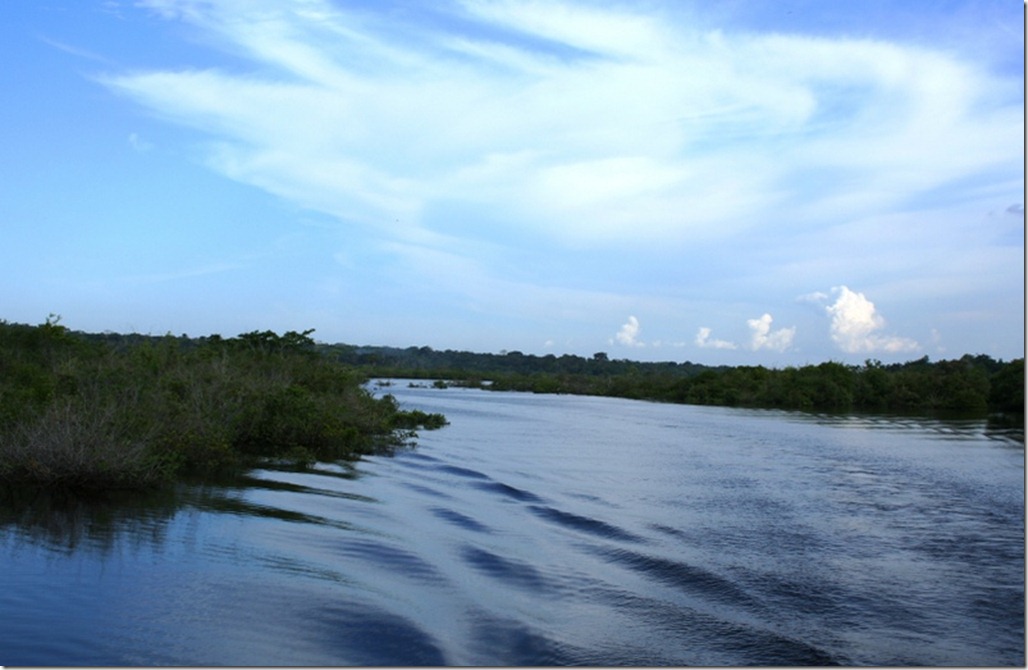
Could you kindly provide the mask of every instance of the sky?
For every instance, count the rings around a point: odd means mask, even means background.
[[[314,339],[329,343],[586,356],[603,351],[613,359],[770,366],[957,358],[970,352],[1007,360],[1024,356],[1024,7],[1008,0],[704,1],[324,0],[14,0],[0,4],[0,320],[41,324],[51,313],[75,331],[202,335],[315,329]]]

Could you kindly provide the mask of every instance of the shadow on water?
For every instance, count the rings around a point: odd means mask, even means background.
[[[33,486],[7,485],[0,487],[0,529],[11,531],[13,537],[69,553],[82,546],[108,551],[124,539],[157,546],[163,543],[168,525],[179,512],[190,509],[241,516],[269,518],[290,522],[319,524],[350,530],[353,526],[341,521],[247,501],[248,492],[263,490],[371,503],[378,501],[373,498],[326,487],[292,483],[283,477],[295,472],[313,484],[322,477],[328,482],[352,480],[360,476],[351,464],[326,463],[307,470],[269,464],[259,469],[206,481],[186,481],[148,491],[115,490],[85,495],[74,491]],[[262,472],[284,479],[261,477]]]
[[[6,486],[0,490],[0,528],[12,531],[15,537],[68,554],[83,546],[109,551],[124,538],[159,545],[164,541],[168,523],[183,505],[182,488],[172,488],[151,492],[113,492],[102,496],[85,498],[73,492],[45,490],[36,487]]]
[[[280,491],[304,495],[317,495],[369,502],[376,502],[369,497],[260,478],[246,474],[207,483],[186,482],[149,491],[117,490],[85,496],[74,491],[56,490],[32,486],[5,486],[0,489],[0,529],[11,532],[12,537],[69,554],[82,547],[108,552],[124,540],[157,547],[164,543],[168,527],[177,514],[185,510],[196,510],[233,515],[330,526],[350,531],[352,526],[342,521],[257,503],[246,499],[247,492],[257,490]]]
[[[794,411],[758,410],[762,411],[781,412],[783,416],[802,422],[813,421],[822,425],[888,430],[915,430],[933,433],[945,438],[972,440],[983,437],[1023,449],[1025,443],[1025,415],[1015,413],[996,413],[986,416],[956,412],[938,412],[931,414],[828,412],[811,413]]]
[[[1025,414],[1018,414],[1005,413],[990,415],[985,425],[984,436],[1023,447],[1025,443]]]

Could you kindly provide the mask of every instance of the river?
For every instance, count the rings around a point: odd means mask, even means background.
[[[261,468],[224,485],[184,485],[160,495],[108,503],[46,506],[41,500],[6,503],[0,519],[0,664],[9,665],[972,665],[1025,665],[1024,440],[976,421],[844,416],[659,404],[618,399],[421,388],[398,382],[388,388],[405,407],[445,413],[451,425],[421,434],[415,448],[347,464],[319,464],[307,472]]]

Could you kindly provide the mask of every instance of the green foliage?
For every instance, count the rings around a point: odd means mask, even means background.
[[[861,367],[833,362],[777,370],[760,366],[710,367],[689,363],[642,363],[610,359],[601,351],[589,359],[575,356],[532,356],[521,353],[477,354],[412,347],[404,350],[315,344],[310,330],[281,334],[255,331],[233,338],[73,333],[53,315],[37,327],[0,321],[0,482],[30,481],[48,485],[93,488],[152,486],[184,474],[216,475],[269,457],[304,468],[314,460],[350,458],[403,444],[419,428],[437,428],[447,424],[443,415],[400,410],[393,396],[375,397],[362,386],[367,375],[447,379],[439,385],[479,386],[492,389],[608,396],[682,403],[811,410],[983,414],[987,412],[1024,412],[1025,359],[1003,362],[981,355],[933,363],[926,357],[908,363],[888,365],[870,359]]]
[[[816,411],[844,411],[984,414],[990,412],[1024,413],[1024,359],[1005,362],[983,355],[965,356],[958,360],[933,362],[926,357],[903,364],[883,365],[880,361],[869,360],[861,367],[830,361],[816,365],[770,369],[760,366],[710,367],[689,363],[640,363],[623,360],[612,361],[600,351],[589,359],[572,356],[532,356],[514,351],[498,355],[448,351],[438,352],[426,347],[401,350],[384,347],[362,348],[334,345],[324,349],[326,354],[353,362],[378,375],[417,378],[445,377],[450,382],[435,382],[440,386],[473,385],[500,391],[507,390],[608,396],[694,404],[792,409]],[[492,385],[481,385],[482,378],[492,380]]]
[[[402,411],[393,397],[376,398],[362,386],[364,378],[348,366],[317,354],[309,331],[285,333],[256,332],[229,339],[214,336],[197,341],[184,337],[92,336],[71,333],[53,319],[38,327],[0,322],[0,482],[28,482],[87,490],[153,486],[182,474],[211,475],[236,470],[261,458],[276,458],[304,466],[313,461],[350,458],[403,444],[416,428],[434,428],[446,424],[441,415]]]
[[[1025,375],[1024,358],[1013,361],[1009,364],[992,373],[990,377],[989,406],[995,410],[1007,412],[1023,412],[1025,407]]]

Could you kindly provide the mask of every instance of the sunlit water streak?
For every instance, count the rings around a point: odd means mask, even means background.
[[[407,406],[446,413],[451,426],[421,435],[417,449],[365,459],[353,466],[321,464],[310,473],[261,469],[228,486],[183,487],[170,497],[28,516],[10,506],[0,533],[0,664],[463,665],[805,665],[1024,665],[1024,438],[987,430],[984,422],[949,422],[706,408],[608,399],[414,388],[388,388]]]

